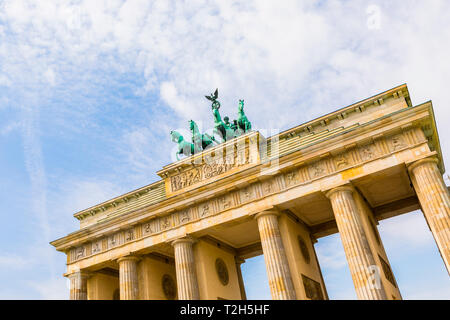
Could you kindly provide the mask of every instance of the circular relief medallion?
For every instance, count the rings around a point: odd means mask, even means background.
[[[303,256],[303,257],[308,265],[310,262],[310,255],[306,244],[302,237],[298,236],[298,240],[301,252]]]
[[[176,296],[176,287],[175,283],[173,279],[170,275],[166,274],[162,277],[162,286],[165,297],[169,300],[174,300]]]
[[[221,258],[217,258],[215,263],[217,274],[221,283],[225,286],[228,284],[229,280],[229,276],[227,268],[225,263]]]

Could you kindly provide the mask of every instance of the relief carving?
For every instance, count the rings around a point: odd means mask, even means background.
[[[131,241],[135,239],[134,230],[135,229],[130,229],[126,231],[125,232],[125,240],[126,242]]]
[[[326,174],[326,169],[323,163],[323,161],[318,161],[316,162],[311,164],[310,168],[309,166],[310,175],[314,178],[316,178],[322,176]]]
[[[113,234],[108,237],[108,248],[114,247],[114,246],[118,245],[118,236],[117,234]]]
[[[285,178],[286,186],[289,187],[298,183],[299,183],[299,179],[298,172],[297,170],[293,170],[285,175]]]
[[[263,195],[267,195],[272,193],[275,192],[274,185],[271,178],[271,180],[269,180],[262,182],[261,186],[262,188]]]
[[[191,219],[190,213],[189,210],[185,210],[179,213],[179,220],[180,224],[182,224],[190,221]]]
[[[227,267],[225,263],[221,258],[217,258],[215,264],[217,274],[219,279],[222,284],[222,285],[226,286],[229,282],[229,276]]]
[[[404,139],[402,135],[400,134],[397,135],[392,137],[391,141],[392,145],[393,151],[406,147],[406,142],[405,144]]]
[[[369,144],[364,146],[360,148],[361,157],[363,161],[367,161],[373,159],[375,155],[375,150],[373,145],[371,144]]]
[[[334,158],[334,159],[336,167],[338,170],[346,167],[349,165],[350,165],[349,159],[347,153],[342,153],[338,155]]]
[[[84,257],[85,257],[86,254],[84,246],[81,246],[76,249],[76,260],[80,259]]]
[[[153,222],[148,222],[144,224],[143,223],[143,227],[142,234],[144,235],[148,235],[154,233],[155,231],[153,227]]]
[[[170,215],[168,216],[166,216],[160,219],[161,225],[161,230],[165,230],[171,227],[172,225],[171,220],[172,216]]]
[[[93,255],[94,254],[100,252],[102,249],[102,240],[97,241],[92,243],[92,247],[91,251]]]
[[[177,191],[195,184],[203,180],[212,178],[225,173],[235,167],[241,166],[250,163],[250,154],[248,148],[239,151],[236,147],[224,156],[219,155],[210,159],[205,158],[205,164],[198,168],[191,169],[174,176],[170,177],[170,185],[172,191]]]
[[[176,287],[175,282],[171,276],[166,274],[162,276],[162,288],[166,299],[170,300],[174,300],[176,297]]]
[[[220,197],[218,201],[219,202],[219,206],[221,210],[225,210],[229,209],[232,205],[232,203],[230,195],[226,195],[221,197]]]
[[[174,176],[171,177],[171,187],[172,191],[176,191],[190,186],[200,181],[201,181],[201,171],[197,168],[193,168],[195,169],[189,170],[178,175]]]
[[[251,186],[249,186],[240,191],[240,194],[241,202],[245,203],[251,200],[255,197],[254,190]]]
[[[212,211],[210,207],[211,207],[211,203],[210,202],[206,202],[199,205],[199,213],[200,217],[204,217],[209,215],[213,212]]]
[[[302,273],[302,278],[304,287],[305,289],[306,297],[312,300],[324,300],[324,299],[320,283],[310,278],[305,276]]]

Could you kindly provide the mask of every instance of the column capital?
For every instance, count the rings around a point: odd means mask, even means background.
[[[254,217],[257,221],[260,217],[268,215],[277,216],[277,217],[281,215],[281,212],[277,209],[274,208],[274,209],[265,210],[256,214]]]
[[[78,270],[80,271],[75,271],[69,274],[64,274],[64,276],[70,279],[71,278],[76,276],[88,278],[92,276],[92,272],[91,272],[84,270]]]
[[[439,163],[439,159],[435,156],[432,156],[430,157],[418,160],[407,165],[407,167],[409,172],[413,172],[414,169],[423,164],[428,163],[435,163],[436,165]]]
[[[351,184],[346,184],[332,189],[327,191],[325,194],[325,195],[327,198],[331,198],[332,195],[337,192],[348,192],[352,193],[356,190],[355,189]]]
[[[141,258],[140,256],[132,254],[129,254],[118,258],[117,261],[117,263],[119,263],[123,261],[135,261],[137,262],[142,259]]]
[[[188,234],[187,236],[180,238],[174,240],[169,243],[173,246],[175,246],[176,244],[183,243],[189,243],[194,244],[198,240]]]

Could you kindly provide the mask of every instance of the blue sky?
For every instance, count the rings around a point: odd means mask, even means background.
[[[283,1],[282,7],[274,1],[170,1],[118,0],[54,1],[0,0],[0,195],[2,223],[0,227],[0,299],[66,299],[68,295],[67,281],[62,277],[65,266],[65,256],[55,250],[47,243],[79,228],[77,221],[71,215],[75,212],[157,180],[156,171],[173,160],[173,146],[168,133],[172,130],[187,130],[187,120],[194,119],[207,130],[213,122],[204,95],[219,87],[223,114],[235,112],[238,99],[245,99],[246,111],[255,128],[262,130],[284,130],[403,83],[408,84],[414,105],[433,99],[445,165],[449,167],[450,135],[448,99],[450,40],[450,4],[447,0],[413,1],[379,1],[371,3],[359,1]],[[420,211],[380,222],[379,229],[403,298],[450,298],[449,277]],[[338,235],[320,239],[316,246],[330,298],[355,299],[355,294]],[[269,297],[262,256],[248,261],[243,268],[249,298]]]

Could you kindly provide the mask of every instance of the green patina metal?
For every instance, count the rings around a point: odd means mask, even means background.
[[[192,140],[194,147],[194,154],[206,149],[212,146],[215,141],[217,143],[214,136],[211,137],[208,133],[201,134],[195,121],[191,120],[189,121],[190,125],[190,129],[192,133]]]
[[[228,117],[225,117],[227,121],[223,121],[219,112],[218,108],[213,107],[212,110],[213,110],[214,122],[214,129],[213,134],[219,136],[222,142],[229,140],[230,140],[235,137],[235,133],[233,129],[231,129],[231,125],[229,124]]]
[[[218,144],[232,139],[248,132],[251,131],[251,124],[244,112],[244,100],[239,100],[238,111],[238,119],[230,123],[228,115],[222,119],[219,110],[221,106],[220,102],[218,100],[218,89],[216,89],[214,93],[209,96],[204,96],[213,103],[211,104],[214,120],[214,124],[213,137],[206,133],[202,134],[199,130],[197,124],[192,120],[189,121],[190,128],[192,135],[192,142],[187,142],[181,134],[175,131],[171,131],[172,142],[173,141],[178,144],[178,147],[176,155],[177,160],[180,160],[179,155],[189,156],[210,148],[215,144]]]
[[[176,153],[176,159],[179,160],[179,155],[183,154],[181,155],[189,156],[194,154],[194,144],[189,142],[185,141],[183,136],[179,133],[176,131],[171,131],[171,135],[172,141],[178,144],[178,149]]]
[[[251,129],[251,122],[250,122],[245,114],[244,109],[244,100],[239,100],[238,115],[237,125],[239,126],[239,130],[240,128],[244,133],[250,131]]]

